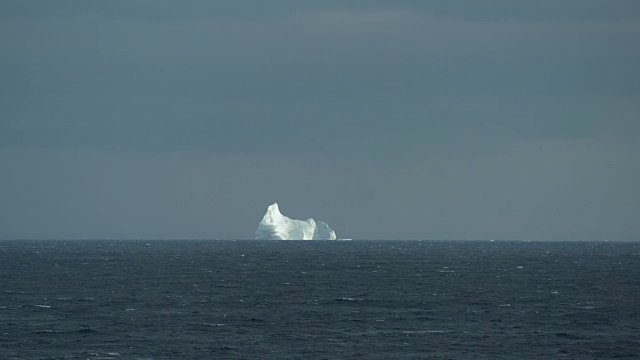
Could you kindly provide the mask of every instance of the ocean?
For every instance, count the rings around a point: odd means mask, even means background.
[[[0,359],[583,359],[640,358],[640,244],[609,242],[443,241],[267,241],[143,240],[39,241],[0,241]]]

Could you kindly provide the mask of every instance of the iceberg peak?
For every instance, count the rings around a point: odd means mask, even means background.
[[[266,212],[258,226],[255,235],[256,240],[336,240],[335,232],[326,223],[319,221],[317,222],[313,219],[301,220],[291,219],[281,213],[278,204],[274,203],[268,207]]]
[[[275,203],[274,203],[267,208],[267,213],[266,211],[265,217],[267,217],[267,216],[271,218],[277,217],[282,215],[280,212],[277,202]]]

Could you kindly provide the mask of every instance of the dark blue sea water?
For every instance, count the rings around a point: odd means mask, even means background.
[[[598,243],[411,241],[0,241],[0,359],[497,359],[567,359],[640,358],[640,245],[629,243]]]

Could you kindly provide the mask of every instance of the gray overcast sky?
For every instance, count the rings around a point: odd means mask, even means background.
[[[157,0],[63,1],[4,0],[0,2],[0,239],[25,238],[251,238],[268,204],[278,201],[284,214],[297,218],[311,217],[328,222],[340,237],[376,239],[451,239],[638,240],[640,232],[640,1],[609,0],[311,1],[295,0],[171,1]]]

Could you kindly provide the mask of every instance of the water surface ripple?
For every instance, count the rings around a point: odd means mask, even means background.
[[[20,241],[0,241],[0,358],[5,359],[343,359],[519,359],[526,358],[565,359],[640,358],[640,308],[637,302],[640,289],[640,246],[633,243],[562,242],[362,241],[52,241]]]

